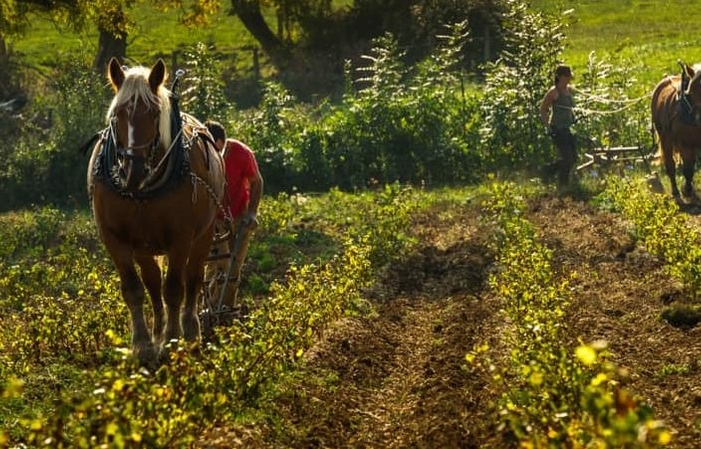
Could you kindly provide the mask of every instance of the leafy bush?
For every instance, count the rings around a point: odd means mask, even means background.
[[[507,170],[515,166],[535,168],[551,158],[552,150],[549,137],[544,135],[538,107],[546,91],[552,84],[552,72],[562,52],[564,36],[563,30],[564,24],[560,18],[540,12],[531,12],[525,3],[517,0],[507,0],[508,10],[504,18],[505,47],[498,61],[486,64],[486,81],[481,104],[482,124],[480,132],[482,137],[480,151],[488,166]]]
[[[266,192],[290,192],[297,186],[299,180],[293,166],[294,162],[298,160],[297,151],[299,144],[299,136],[309,120],[301,105],[296,105],[294,97],[280,83],[268,82],[264,85],[262,101],[258,110],[247,113],[242,113],[231,122],[233,130],[231,136],[247,143],[255,153],[260,169],[265,181]]]
[[[78,151],[93,133],[104,126],[104,107],[106,91],[103,77],[98,76],[86,62],[67,57],[58,59],[46,87],[49,91],[33,106],[32,119],[25,118],[23,134],[0,164],[0,185],[7,194],[2,204],[3,211],[31,204],[45,204],[83,206],[88,202],[85,184],[86,158]]]

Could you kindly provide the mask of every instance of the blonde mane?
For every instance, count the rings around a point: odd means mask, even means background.
[[[149,106],[160,110],[159,129],[161,146],[165,149],[169,148],[172,142],[171,129],[171,114],[170,91],[161,84],[157,90],[157,94],[151,92],[148,79],[151,70],[142,66],[136,66],[125,70],[125,79],[113,99],[107,112],[106,119],[109,124],[114,112],[117,108],[130,101],[141,101]]]

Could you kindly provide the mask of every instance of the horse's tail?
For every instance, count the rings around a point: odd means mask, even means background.
[[[669,116],[673,108],[671,103],[674,101],[674,91],[675,93],[674,81],[675,77],[671,76],[667,76],[656,85],[651,97],[650,109],[651,113],[650,131],[652,143],[656,150],[651,162],[656,165],[660,165],[663,158],[663,148],[660,144],[661,134],[669,131],[671,124],[671,117]]]
[[[94,145],[97,141],[102,135],[103,131],[99,131],[89,138],[84,144],[80,146],[78,150],[81,154],[86,155],[87,155],[88,150],[92,149]]]

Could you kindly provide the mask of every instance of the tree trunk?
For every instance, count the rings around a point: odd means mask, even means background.
[[[278,38],[265,21],[261,12],[259,0],[232,0],[232,8],[247,29],[260,44],[263,50],[268,56],[273,64],[280,70],[284,69],[290,61],[291,54],[289,48]]]
[[[94,64],[95,69],[102,73],[106,72],[107,65],[112,56],[116,57],[121,61],[125,59],[127,44],[126,19],[122,11],[120,10],[112,14],[103,14],[98,20],[98,25],[99,37],[98,48]]]
[[[5,38],[0,34],[0,102],[6,100],[10,93],[11,87],[10,88],[12,76],[11,69],[9,64],[8,55]]]

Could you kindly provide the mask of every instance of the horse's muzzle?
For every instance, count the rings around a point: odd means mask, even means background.
[[[122,168],[125,180],[125,189],[129,192],[135,192],[139,190],[144,179],[145,175],[145,160],[143,156],[133,154],[127,149],[124,151],[119,151],[123,158],[122,161]]]

